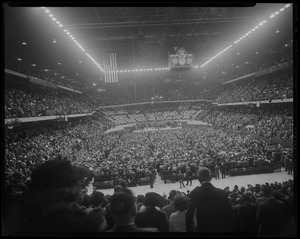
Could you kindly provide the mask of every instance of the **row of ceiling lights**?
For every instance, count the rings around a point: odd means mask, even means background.
[[[236,44],[242,40],[257,29],[267,22],[266,20],[265,20],[261,22],[251,30],[246,33],[241,37],[237,40],[233,43]],[[203,67],[216,58],[225,52],[229,49],[233,47],[230,45],[224,49],[211,58],[203,64],[202,63],[201,68]],[[55,21],[57,25],[61,28],[64,26],[54,17],[54,16],[50,11],[50,10],[45,7],[41,7],[45,12],[45,13],[49,14],[49,18],[50,16],[54,22]],[[85,50],[74,37],[67,29],[64,29],[64,31],[73,41],[81,50],[85,52]],[[137,72],[149,71],[153,71],[152,67],[149,69],[145,69],[125,70],[121,70],[117,71],[118,73]],[[284,7],[272,14],[271,14],[269,18],[273,18],[281,12],[285,10],[285,8],[287,8],[291,6],[291,4],[286,4]],[[102,72],[105,72],[102,68],[94,59],[89,53],[85,53]],[[154,70],[156,71],[161,70],[169,70],[169,68],[155,68]],[[194,66],[193,68],[198,68],[198,66]]]
[[[91,61],[103,72],[104,72],[103,68],[98,64],[94,58],[88,53],[86,51],[81,45],[75,38],[71,33],[71,32],[66,29],[63,30],[63,31],[66,35],[70,37],[70,38],[80,50],[82,50]],[[59,26],[57,27],[63,28],[63,26],[54,16],[51,12],[50,10],[45,7],[41,7],[44,11],[52,20],[53,21]]]
[[[261,22],[256,26],[251,29],[253,30],[251,30],[246,33],[241,37],[238,40],[234,41],[234,44],[236,44],[258,29],[260,27],[268,21],[264,20]],[[203,67],[216,58],[225,52],[229,49],[233,47],[233,45],[230,45],[218,53],[214,56],[210,58],[210,59],[200,66],[201,68]],[[287,8],[291,6],[291,4],[286,4],[284,7],[272,14],[271,14],[269,18],[272,18],[282,12]],[[142,69],[138,70],[124,70],[116,71],[121,73],[126,72],[145,71],[152,71],[152,69]],[[155,70],[169,70],[169,68],[155,68]],[[276,33],[279,33],[279,31],[277,28]],[[198,66],[194,66],[193,68],[198,68]],[[258,54],[257,51],[256,54]],[[239,56],[239,53],[238,54]]]
[[[157,71],[166,70],[170,70],[170,68],[156,68],[152,69],[154,68],[150,68],[148,69],[141,69],[125,70],[117,70],[118,73],[124,73],[137,72],[152,71]],[[192,67],[194,68],[198,68],[198,65],[194,66]]]
[[[245,38],[250,34],[257,30],[257,29],[267,22],[268,21],[264,20],[261,22],[256,26],[251,29],[253,30],[251,30],[246,33],[241,37],[235,41],[234,40],[234,44],[236,44]],[[208,60],[208,61],[201,65],[201,69],[203,67],[217,57],[222,54],[230,48],[233,46],[231,45],[227,47]],[[277,11],[273,14],[271,14],[269,18],[273,18],[274,16],[279,14],[281,12],[285,10],[285,8],[287,8],[291,6],[291,4],[286,4],[285,6],[278,11]],[[280,31],[276,31],[277,34]]]

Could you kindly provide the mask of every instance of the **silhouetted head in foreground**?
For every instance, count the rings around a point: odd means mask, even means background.
[[[200,183],[203,184],[205,182],[210,182],[211,180],[211,172],[208,168],[204,167],[200,167],[197,172],[197,177]]]
[[[19,230],[20,235],[69,235],[85,233],[97,232],[97,225],[88,219],[77,203],[81,195],[82,188],[80,187],[81,183],[87,172],[85,170],[72,166],[70,161],[58,159],[47,161],[35,170],[32,175],[32,182],[29,188],[25,193],[25,197],[22,214],[24,222],[23,226]]]

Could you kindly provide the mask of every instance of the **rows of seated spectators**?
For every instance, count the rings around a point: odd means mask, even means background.
[[[112,232],[187,232],[189,228],[193,228],[198,222],[194,220],[188,220],[188,213],[194,205],[192,205],[192,192],[172,190],[167,195],[151,192],[135,195],[124,182],[114,187],[114,194],[106,195],[98,190],[94,190],[89,196],[83,184],[77,184],[86,176],[85,172],[67,162],[59,160],[53,160],[45,163],[34,172],[33,180],[23,199],[13,204],[6,199],[3,227],[5,235],[21,235],[25,236],[40,235],[65,235],[103,235],[104,232],[108,234]],[[227,196],[226,201],[230,221],[226,221],[228,227],[225,231],[233,235],[268,236],[296,236],[296,222],[294,192],[294,180],[260,184],[251,184],[240,186],[236,185],[232,188],[219,189],[221,194]],[[205,210],[206,215],[215,211],[210,207]],[[211,224],[211,230],[206,233],[214,233],[214,226]],[[271,207],[273,210],[264,210]],[[209,198],[214,202],[215,198]]]
[[[87,101],[86,97],[82,95],[76,94],[68,94],[64,92],[58,92],[57,90],[43,89],[39,87],[30,86],[32,88],[23,89],[10,87],[6,87],[5,92],[5,118],[33,117],[38,116],[59,115],[63,115],[85,113],[91,113],[96,106],[91,104],[91,102]]]
[[[70,122],[63,122],[52,125],[41,127],[32,126],[31,128],[18,131],[6,130],[5,139],[5,183],[12,191],[17,192],[22,191],[28,184],[32,170],[41,163],[56,157],[65,158],[70,158],[75,152],[79,150],[94,137],[98,137],[108,128],[113,125],[105,119],[102,118],[93,120],[89,119],[85,120],[81,119]]]
[[[142,91],[143,99],[138,96],[133,98],[134,94],[129,97],[130,94],[126,94],[123,88],[121,89],[105,92],[96,96],[75,95],[71,94],[64,96],[51,89],[44,90],[40,89],[35,90],[25,89],[7,88],[5,92],[5,108],[6,118],[17,117],[23,117],[45,115],[84,113],[89,113],[101,105],[113,104],[123,104],[139,102],[150,102],[153,95],[148,91]],[[292,77],[285,79],[281,78],[257,80],[258,79],[248,80],[231,84],[227,86],[222,86],[216,89],[207,91],[207,96],[200,93],[206,90],[199,91],[198,88],[189,86],[179,90],[185,93],[174,98],[170,97],[171,89],[163,95],[163,100],[177,100],[205,98],[214,98],[208,96],[217,95],[212,92],[221,92],[217,98],[217,103],[222,103],[263,100],[281,99],[293,97],[293,88]]]
[[[267,138],[271,137],[291,141],[293,140],[293,119],[292,115],[287,113],[287,110],[255,110],[242,109],[240,110],[224,109],[226,110],[204,110],[199,113],[196,117],[196,119],[204,121],[219,127],[234,129],[239,129],[252,125],[247,129],[251,132]]]
[[[270,77],[259,79],[254,78],[250,80],[245,80],[232,83],[224,86],[220,94],[215,100],[219,103],[246,102],[256,101],[261,100],[268,100],[270,101],[276,99],[280,99],[293,98],[293,77],[284,76],[280,77],[270,76]]]
[[[6,87],[5,94],[5,118],[24,117],[65,114],[90,113],[96,108],[102,105],[107,105],[124,104],[140,102],[150,102],[154,92],[149,91],[147,87],[138,88],[136,92],[128,86],[120,87],[95,95],[85,95],[60,93],[54,90],[37,88],[31,86],[32,89],[22,89]],[[248,102],[260,100],[269,100],[270,102],[274,99],[293,98],[293,78],[285,75],[278,77],[271,76],[258,79],[246,80],[239,82],[217,87],[210,89],[206,89],[188,84],[179,88],[166,88],[162,86],[160,92],[162,95],[162,100],[208,99],[215,99],[219,103],[241,102],[243,101]]]

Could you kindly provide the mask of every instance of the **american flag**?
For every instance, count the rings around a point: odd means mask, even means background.
[[[116,53],[110,53],[106,60],[106,62],[109,64],[104,65],[105,82],[108,83],[114,83],[118,82],[118,78],[117,65]]]

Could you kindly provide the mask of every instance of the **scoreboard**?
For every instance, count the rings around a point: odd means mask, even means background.
[[[168,65],[171,71],[172,70],[184,70],[191,69],[194,65],[194,54],[190,53],[186,53],[188,52],[183,48],[179,48],[176,53],[177,54],[169,54]]]

